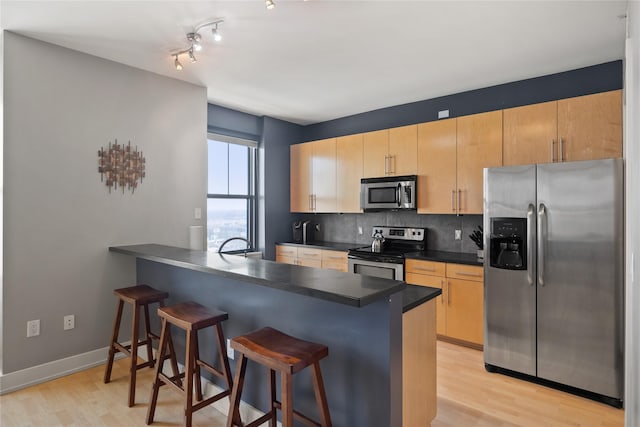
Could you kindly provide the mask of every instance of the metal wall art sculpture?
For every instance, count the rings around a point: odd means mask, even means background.
[[[105,150],[103,146],[98,152],[98,171],[101,176],[101,183],[105,181],[110,193],[112,188],[117,189],[120,185],[123,193],[127,189],[133,193],[137,187],[138,182],[142,182],[142,178],[145,177],[145,159],[142,154],[142,151],[137,151],[137,145],[132,151],[130,141],[125,145],[118,144],[116,139],[114,143],[109,142],[108,148]]]

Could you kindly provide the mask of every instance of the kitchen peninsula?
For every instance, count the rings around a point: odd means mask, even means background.
[[[136,257],[137,282],[149,284],[170,293],[169,304],[190,300],[228,312],[230,317],[223,326],[227,339],[266,326],[271,326],[293,336],[327,345],[330,355],[321,363],[332,419],[335,426],[383,427],[409,425],[408,416],[413,420],[422,418],[428,426],[435,415],[435,309],[434,298],[440,294],[440,289],[407,285],[403,282],[320,269],[277,263],[270,261],[153,244],[109,247],[110,251]],[[265,410],[267,385],[265,373],[259,369],[248,369],[244,399],[259,410]],[[303,374],[294,386],[294,404],[299,411],[316,414],[311,377]],[[214,337],[201,337],[201,353],[205,359],[213,360]],[[184,337],[175,336],[178,354],[184,349]]]

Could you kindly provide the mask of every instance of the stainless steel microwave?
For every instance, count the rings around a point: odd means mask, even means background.
[[[417,206],[416,203],[416,189],[417,175],[374,178],[361,178],[360,207],[366,212],[389,210],[415,210]]]

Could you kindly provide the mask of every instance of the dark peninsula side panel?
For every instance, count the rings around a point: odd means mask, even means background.
[[[402,425],[402,292],[361,307],[355,307],[192,270],[137,258],[137,281],[170,292],[169,304],[192,300],[209,307],[221,309],[229,313],[229,320],[223,323],[225,337],[230,338],[268,325],[296,337],[325,344],[329,347],[329,356],[320,361],[333,423],[337,427],[385,427]],[[266,370],[249,362],[242,400],[263,411],[267,409],[267,397]],[[310,372],[304,371],[294,377],[294,404],[296,409],[317,417]],[[202,331],[200,335],[200,352],[203,359],[217,363],[214,335],[211,331]],[[174,333],[179,358],[184,361],[184,333]],[[230,360],[231,366],[235,372],[235,360]],[[215,378],[216,385],[224,385]]]

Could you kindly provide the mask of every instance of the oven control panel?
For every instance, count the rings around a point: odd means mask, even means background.
[[[372,232],[372,237],[376,236],[376,234],[379,234],[386,239],[400,240],[419,241],[424,241],[426,234],[426,229],[422,228],[394,227],[382,226],[374,226]]]

